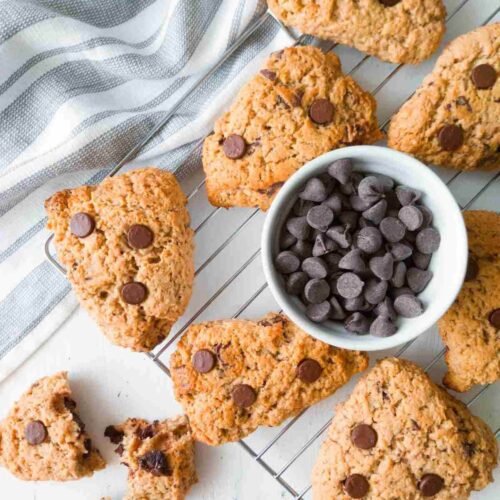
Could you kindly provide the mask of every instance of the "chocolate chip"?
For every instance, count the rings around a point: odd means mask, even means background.
[[[199,373],[207,373],[211,371],[215,366],[216,360],[214,354],[210,350],[206,349],[201,349],[194,354],[192,358],[192,365],[195,371]]]
[[[385,216],[387,211],[387,202],[384,198],[372,206],[364,211],[363,210],[362,216],[367,220],[373,223],[378,225]]]
[[[465,282],[474,280],[477,276],[479,272],[479,267],[476,260],[471,256],[469,255],[466,273],[465,276]]]
[[[345,226],[333,226],[326,231],[326,235],[336,243],[339,247],[343,249],[347,249],[351,245],[352,241],[352,237],[347,227]]]
[[[323,203],[323,204],[330,208],[334,214],[340,214],[342,210],[342,200],[339,194],[331,194]]]
[[[292,211],[294,215],[299,217],[304,216],[306,216],[309,209],[315,206],[314,202],[298,198],[293,207]]]
[[[353,249],[343,256],[339,262],[338,265],[339,268],[345,270],[349,270],[357,272],[365,271],[366,267],[361,250],[357,249]]]
[[[73,413],[75,410],[77,406],[76,402],[72,399],[68,397],[64,397],[64,398],[63,402],[66,409]]]
[[[137,437],[139,437],[139,439],[144,440],[152,438],[156,433],[154,425],[147,425],[144,427],[139,427],[136,432]]]
[[[300,240],[304,240],[309,238],[311,232],[310,227],[307,222],[306,216],[301,216],[299,217],[294,217],[287,220],[286,225],[287,230],[295,237]]]
[[[368,303],[375,305],[382,301],[385,297],[387,293],[388,286],[387,281],[379,281],[375,279],[370,279],[365,286],[364,292],[364,296]]]
[[[495,69],[491,65],[487,64],[482,64],[473,68],[471,74],[471,78],[476,88],[481,89],[488,89],[492,87],[495,83],[497,78],[497,74]]]
[[[400,0],[379,0],[381,4],[382,4],[387,7],[391,7],[396,5],[402,1]]]
[[[400,288],[404,286],[406,278],[407,268],[406,264],[403,262],[398,262],[395,267],[394,270],[393,275],[390,281],[393,286],[397,288]]]
[[[358,187],[358,195],[364,200],[368,202],[374,203],[380,199],[383,195],[387,189],[383,181],[379,177],[372,175],[363,178],[360,183]]]
[[[326,320],[329,316],[331,312],[331,305],[327,300],[318,304],[309,304],[306,309],[306,314],[308,318],[315,322],[322,322]]]
[[[349,331],[355,333],[361,334],[365,334],[369,332],[370,326],[370,320],[360,312],[355,312],[347,318],[344,323],[344,327]]]
[[[87,213],[79,212],[74,215],[71,219],[70,224],[70,230],[72,234],[79,238],[84,238],[90,235],[94,231],[95,227],[95,222],[93,217]]]
[[[405,225],[408,230],[414,231],[420,228],[423,223],[424,218],[422,212],[417,207],[412,205],[408,205],[401,208],[398,214],[399,220]]]
[[[315,99],[311,104],[309,110],[309,116],[314,123],[322,125],[328,124],[332,121],[334,112],[334,108],[331,102],[326,99],[321,98],[319,99]]]
[[[166,457],[163,452],[158,450],[154,450],[147,453],[139,457],[139,464],[140,468],[156,476],[167,476],[172,474],[172,471],[169,465]]]
[[[124,447],[121,443],[118,447],[116,447],[114,451],[120,456],[122,456],[124,451]]]
[[[38,445],[42,443],[47,437],[47,430],[44,424],[40,420],[36,420],[29,423],[25,428],[24,434],[26,439],[30,445]]]
[[[316,236],[314,245],[312,251],[312,255],[315,257],[319,257],[327,254],[337,249],[337,245],[329,238],[325,234],[320,234]]]
[[[245,384],[237,384],[232,388],[231,395],[233,401],[235,405],[241,408],[246,408],[252,405],[256,401],[257,397],[255,390],[249,385]]]
[[[354,445],[358,448],[365,450],[371,449],[376,445],[378,436],[375,430],[370,425],[364,424],[359,424],[352,429],[351,434],[351,440]]]
[[[441,238],[439,233],[436,229],[432,228],[426,228],[418,232],[416,239],[416,246],[419,252],[426,254],[431,254],[437,251],[440,245]]]
[[[113,444],[117,444],[121,443],[124,437],[124,432],[120,431],[115,427],[111,425],[106,427],[104,432],[104,436],[110,439],[110,440]]]
[[[307,273],[310,278],[317,278],[321,279],[326,277],[328,274],[328,267],[324,260],[319,257],[310,257],[305,259],[302,263],[302,270]]]
[[[391,295],[393,300],[395,300],[399,297],[404,295],[408,295],[414,297],[415,295],[412,290],[407,287],[401,287],[399,288],[393,288],[391,291]]]
[[[350,194],[349,201],[351,206],[355,211],[360,212],[364,212],[368,209],[373,205],[373,200],[367,200],[362,198],[358,195],[354,194]]]
[[[464,141],[464,136],[463,131],[461,127],[456,125],[446,125],[439,130],[438,136],[438,140],[440,144],[442,149],[446,151],[455,151],[461,147]]]
[[[352,298],[356,297],[360,295],[363,289],[364,283],[356,274],[349,272],[348,273],[344,273],[338,278],[336,286],[338,292],[342,297],[347,298]]]
[[[496,309],[492,311],[491,311],[488,317],[488,318],[489,323],[495,328],[500,330],[500,309]]]
[[[401,185],[396,187],[395,191],[397,198],[399,202],[402,206],[406,206],[414,204],[418,200],[420,199],[421,195],[420,191],[407,186]]]
[[[472,457],[476,452],[476,444],[473,442],[464,442],[463,445],[464,451],[467,457]]]
[[[124,301],[129,304],[133,305],[137,305],[145,301],[147,294],[147,289],[145,285],[139,282],[130,282],[122,286],[121,291],[121,295]]]
[[[369,484],[367,480],[363,475],[359,474],[352,474],[345,479],[344,484],[344,489],[347,495],[348,495],[352,498],[363,498],[367,493],[369,489]],[[383,0],[388,1],[390,0]]]
[[[297,255],[300,259],[305,259],[311,256],[313,247],[311,243],[307,241],[303,240],[299,240],[296,244],[292,246],[290,250]]]
[[[286,230],[282,232],[280,240],[280,249],[283,250],[287,249],[293,245],[297,242],[297,238],[287,231]]]
[[[339,181],[342,185],[346,184],[350,181],[353,170],[353,164],[351,160],[346,158],[334,161],[328,168],[328,172],[330,176]]]
[[[426,287],[429,282],[432,279],[433,273],[427,270],[423,270],[413,267],[408,269],[406,277],[409,287],[413,292],[418,293],[422,292]]]
[[[367,253],[372,254],[376,252],[381,248],[383,241],[381,233],[378,228],[372,227],[365,227],[359,231],[356,240],[356,244],[358,248]]]
[[[296,373],[298,378],[302,381],[308,383],[312,383],[319,379],[321,375],[322,371],[322,367],[316,360],[308,358],[304,358],[297,366]]]
[[[370,259],[369,264],[370,269],[376,277],[382,280],[389,280],[393,275],[394,259],[390,253],[386,253],[383,257],[374,257]]]
[[[149,227],[141,224],[134,224],[129,228],[127,236],[129,245],[133,248],[138,249],[143,249],[149,247],[152,243],[154,238],[154,234]]]
[[[306,284],[304,290],[304,295],[307,301],[312,304],[318,304],[326,300],[330,293],[330,287],[327,282],[323,279],[310,279]]]
[[[392,243],[387,245],[386,247],[388,251],[392,256],[394,260],[398,262],[404,260],[408,258],[412,255],[413,251],[412,247],[401,242]]]
[[[405,232],[405,227],[403,223],[399,220],[393,217],[385,217],[381,222],[379,227],[380,231],[387,241],[393,243],[398,242],[404,238]]]
[[[321,202],[325,201],[328,195],[326,187],[322,180],[316,177],[312,177],[307,181],[303,190],[299,195],[299,198],[309,201],[317,202],[321,203]]]
[[[275,81],[277,76],[275,72],[268,69],[263,69],[259,72],[267,79],[273,81]]]
[[[425,270],[428,268],[431,258],[431,254],[424,254],[420,252],[416,251],[414,251],[412,256],[412,260],[415,266],[419,268],[420,269]]]
[[[306,218],[309,225],[314,228],[325,232],[333,221],[334,215],[331,209],[325,205],[321,204],[311,208],[307,214]]]
[[[374,311],[377,316],[381,316],[386,317],[394,321],[397,317],[396,312],[394,309],[391,299],[389,297],[385,297],[385,299],[375,306]]]
[[[433,218],[433,215],[430,209],[423,205],[418,205],[418,207],[421,212],[423,216],[423,222],[421,227],[422,229],[429,226],[432,222]]]
[[[331,306],[330,317],[331,319],[336,320],[342,320],[346,318],[346,314],[339,302],[336,298],[332,296],[329,301]]]
[[[444,480],[439,476],[435,474],[425,474],[418,483],[418,487],[421,493],[425,497],[430,497],[436,495],[443,488],[444,484]]]
[[[351,312],[365,312],[371,310],[372,306],[368,303],[366,301],[363,296],[359,296],[351,299],[344,299],[343,304],[346,311]]]
[[[301,106],[302,102],[302,97],[303,99],[304,92],[300,90],[298,90],[292,95],[290,101],[292,105],[292,106],[297,107]]]
[[[279,253],[276,257],[274,263],[277,270],[281,273],[285,274],[289,274],[298,270],[300,266],[300,261],[298,257],[291,251],[286,250]]]
[[[413,318],[418,316],[422,314],[423,310],[423,306],[421,301],[416,297],[412,295],[405,294],[397,297],[394,301],[394,308],[398,314],[405,318]]]
[[[396,326],[389,317],[380,315],[373,321],[370,327],[370,334],[374,335],[374,336],[383,338],[391,336],[395,334],[397,330]]]
[[[332,253],[325,255],[323,258],[327,265],[330,273],[334,272],[339,270],[339,269],[338,265],[342,257],[339,253]]]
[[[298,272],[291,273],[288,277],[286,283],[286,291],[291,295],[300,295],[304,290],[304,288],[309,279],[305,272],[297,271]]]
[[[245,141],[243,137],[239,135],[235,134],[230,134],[224,141],[223,146],[223,150],[227,158],[235,160],[242,158],[245,154],[247,146]]]

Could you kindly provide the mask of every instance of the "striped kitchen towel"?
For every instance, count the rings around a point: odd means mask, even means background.
[[[139,143],[200,76],[209,70],[245,29],[265,13],[265,2],[257,0],[58,0],[3,0],[0,4],[0,277],[0,380],[8,375],[49,337],[76,308],[77,303],[68,283],[44,258],[43,248],[47,235],[43,201],[58,189],[99,181],[135,144]],[[270,16],[227,62],[195,92],[133,162],[133,167],[148,164],[189,172],[188,155],[195,141],[209,131],[215,117],[269,52],[291,43],[287,35]]]

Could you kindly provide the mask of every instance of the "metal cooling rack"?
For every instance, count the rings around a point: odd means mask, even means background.
[[[307,408],[277,429],[277,433],[263,445],[257,446],[251,445],[245,439],[239,442],[243,449],[295,499],[303,499],[310,493],[311,485],[300,488],[284,477],[286,472],[316,443],[331,423],[331,416],[312,434],[310,438],[278,467],[272,465],[266,459],[272,450],[286,434],[288,440],[292,440],[291,434],[301,420],[307,419],[312,409]],[[186,100],[225,63],[238,48],[266,23],[275,22],[299,45],[314,40],[310,37],[297,34],[287,29],[270,11],[266,11],[249,26],[213,67],[193,84],[142,141],[126,154],[124,158],[110,171],[109,176],[114,176],[128,162],[134,159],[175,114]],[[162,358],[176,343],[189,326],[201,316],[252,264],[261,252],[259,247],[222,283],[212,295],[204,300],[196,310],[171,337],[153,351],[145,355],[170,377],[169,368]],[[253,210],[239,222],[235,229],[197,268],[195,274],[197,276],[226,249],[259,214],[259,210]],[[499,178],[500,173],[488,175],[480,188],[461,205],[462,210],[469,208],[489,190]],[[267,285],[264,281],[234,313],[233,318],[238,318],[266,291]],[[465,8],[476,0],[449,0],[447,24]],[[405,65],[400,64],[393,67],[390,71],[371,92],[374,96],[378,94]],[[222,208],[211,208],[207,215],[198,222],[194,229],[197,235],[211,221],[221,214]],[[45,243],[45,254],[50,263],[61,273],[65,275],[65,269],[54,257],[51,251],[52,234]],[[374,353],[372,359],[389,355],[399,357],[406,353],[419,337],[392,352]],[[371,56],[365,55],[346,74],[356,74],[374,60]],[[459,172],[453,172],[445,179],[448,186],[454,185],[458,182],[465,182],[467,174]],[[203,139],[196,143],[185,163],[191,161],[200,161]],[[492,385],[486,385],[481,388],[465,402],[468,407],[478,402],[482,395],[486,393]],[[442,349],[425,367],[426,373],[444,358],[446,350]],[[187,195],[190,202],[197,196],[202,195],[205,181],[203,180]],[[490,14],[485,14],[482,26],[489,23],[499,14],[500,6]],[[496,438],[500,437],[500,422],[496,421],[494,425]],[[323,44],[322,48],[327,51],[335,49],[337,44]],[[385,131],[390,119],[383,120],[381,127]],[[182,165],[178,165],[173,173],[178,173]]]

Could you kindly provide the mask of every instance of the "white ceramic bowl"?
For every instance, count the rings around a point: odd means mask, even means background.
[[[456,297],[464,280],[468,256],[467,236],[461,212],[455,200],[446,186],[435,173],[416,159],[405,154],[388,148],[375,146],[354,146],[331,151],[309,162],[292,176],[280,190],[267,214],[262,235],[261,248],[264,272],[271,291],[286,315],[309,334],[329,344],[344,348],[369,351],[387,349],[410,341],[433,325],[445,313]],[[329,164],[340,158],[351,158],[354,162],[354,169],[363,172],[372,172],[388,175],[398,183],[420,190],[423,194],[421,201],[433,211],[433,225],[441,234],[440,248],[433,255],[429,269],[433,272],[433,278],[419,297],[424,304],[425,312],[418,317],[409,319],[397,318],[398,332],[393,336],[381,338],[370,335],[359,335],[346,331],[341,322],[329,321],[320,324],[310,321],[305,314],[305,308],[298,298],[286,294],[283,279],[274,266],[273,261],[279,250],[279,238],[284,223],[291,208],[307,179],[325,172]]]

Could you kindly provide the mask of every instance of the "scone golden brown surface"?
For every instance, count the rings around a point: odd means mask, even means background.
[[[192,231],[189,226],[190,220],[186,206],[187,200],[173,174],[154,168],[144,168],[106,179],[98,186],[85,186],[56,193],[45,204],[48,215],[48,229],[54,232],[58,256],[80,301],[113,343],[138,351],[149,351],[167,336],[173,323],[182,315],[190,299],[194,275]]]
[[[479,28],[457,38],[448,45],[437,61],[434,70],[425,79],[414,95],[405,103],[391,121],[388,136],[388,146],[409,153],[425,161],[466,171],[478,169],[492,170],[500,168],[500,81],[497,77],[500,67],[500,22]]]
[[[197,482],[197,478],[194,460],[194,445],[188,421],[184,415],[171,419],[149,423],[145,420],[132,418],[117,426],[110,426],[106,428],[105,434],[113,443],[118,445],[115,451],[120,457],[121,462],[128,467],[128,490],[124,500],[182,500],[191,486]]]
[[[395,63],[417,63],[429,57],[438,47],[445,30],[445,9],[441,0],[268,0],[269,7],[284,24],[296,28],[303,33],[355,47],[359,50],[378,57],[383,60]]]
[[[378,362],[374,368],[359,381],[349,398],[337,406],[327,437],[322,446],[313,470],[312,486],[314,500],[336,500],[354,498],[371,500],[408,499],[417,500],[431,497],[437,500],[463,500],[469,498],[470,491],[483,489],[492,479],[492,471],[496,465],[498,449],[495,436],[483,421],[469,413],[465,405],[451,396],[442,388],[434,384],[418,365],[399,359],[389,358]]]
[[[356,144],[371,144],[382,137],[376,118],[376,103],[373,97],[362,89],[351,77],[342,74],[339,60],[334,53],[325,54],[315,47],[296,47],[273,53],[269,58],[264,69],[242,88],[228,112],[216,121],[213,133],[206,138],[203,149],[203,165],[206,175],[206,186],[209,199],[213,205],[226,207],[237,206],[247,206],[267,209],[279,188],[292,174],[307,162],[326,152],[339,147]]]
[[[21,480],[44,480],[67,481],[93,475],[94,471],[105,468],[105,462],[85,431],[85,427],[77,412],[76,404],[72,397],[66,373],[62,372],[40,379],[16,402],[6,418],[0,424],[0,464]]]
[[[459,392],[467,391],[475,384],[493,383],[500,378],[500,215],[494,212],[482,211],[465,211],[464,216],[467,229],[470,255],[467,276],[462,288],[455,302],[438,323],[439,331],[447,350],[445,359],[448,366],[448,372],[445,376],[444,385]]]
[[[367,357],[364,353],[339,349],[325,344],[307,335],[283,315],[271,313],[258,322],[242,320],[228,320],[214,321],[191,326],[182,338],[172,356],[170,365],[176,398],[180,402],[189,418],[195,439],[211,445],[218,445],[243,438],[260,426],[275,426],[309,406],[330,395],[343,385],[356,373],[365,369],[367,365]]]

